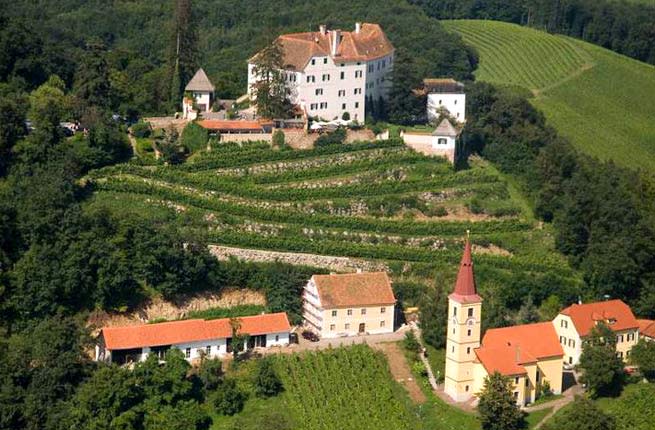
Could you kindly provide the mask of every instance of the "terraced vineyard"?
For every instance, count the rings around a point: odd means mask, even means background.
[[[393,141],[332,146],[304,151],[276,151],[261,143],[223,145],[208,153],[203,151],[181,166],[142,166],[135,164],[118,165],[93,172],[88,177],[97,190],[89,205],[149,218],[154,222],[176,223],[181,231],[200,235],[212,243],[250,249],[296,252],[367,259],[387,265],[396,278],[436,279],[437,285],[450,287],[456,272],[465,231],[471,229],[476,251],[482,289],[506,285],[518,276],[536,283],[554,282],[558,287],[577,285],[576,275],[553,247],[550,230],[538,228],[525,204],[492,167],[480,160],[473,161],[472,169],[455,172],[447,162],[422,156]]]
[[[502,84],[520,86],[532,91],[535,96],[532,103],[544,112],[552,125],[588,154],[605,159],[612,159],[624,166],[655,171],[655,71],[655,67],[631,59],[576,39],[550,34],[526,27],[500,22],[476,20],[441,21],[448,28],[461,34],[466,42],[472,45],[480,52],[480,63],[476,75],[479,80]]]

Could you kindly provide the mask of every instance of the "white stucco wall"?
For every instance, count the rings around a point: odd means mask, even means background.
[[[465,107],[466,103],[465,98],[465,94],[461,93],[430,93],[427,98],[427,106],[428,120],[432,121],[435,119],[437,110],[441,107],[447,109],[452,116],[459,122],[466,122]]]

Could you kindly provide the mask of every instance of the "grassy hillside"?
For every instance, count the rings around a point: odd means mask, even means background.
[[[364,258],[386,263],[396,278],[434,281],[439,286],[451,288],[457,269],[465,233],[470,228],[475,247],[481,290],[502,292],[510,306],[515,303],[518,289],[524,294],[532,294],[537,302],[555,292],[563,299],[573,297],[579,280],[563,258],[554,249],[550,228],[538,226],[515,190],[487,163],[477,159],[470,170],[455,172],[447,162],[423,157],[394,142],[330,146],[308,151],[277,151],[262,143],[218,146],[209,153],[202,152],[180,166],[155,166],[121,165],[92,172],[90,178],[97,189],[91,205],[155,220],[166,220],[213,243],[247,248]]]
[[[459,20],[442,22],[446,27],[461,34],[466,42],[478,49],[480,56],[480,64],[476,76],[479,80],[524,87],[532,91],[535,96],[532,103],[544,112],[551,123],[578,147],[591,155],[606,159],[612,159],[624,166],[655,171],[655,71],[655,67],[639,62],[587,43],[563,36],[552,35],[529,28],[511,24],[491,21]]]

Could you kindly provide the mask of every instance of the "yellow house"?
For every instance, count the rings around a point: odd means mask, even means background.
[[[312,329],[323,338],[332,338],[357,335],[390,333],[394,332],[395,299],[391,286],[391,282],[386,272],[320,275],[313,275],[305,287],[303,293],[303,317],[305,325]]]

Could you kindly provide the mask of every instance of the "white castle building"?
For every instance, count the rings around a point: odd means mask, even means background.
[[[366,102],[377,102],[381,98],[387,98],[391,84],[391,76],[394,58],[394,48],[378,24],[356,23],[354,31],[328,30],[325,25],[321,25],[319,31],[281,35],[276,40],[283,49],[285,77],[291,101],[305,109],[309,116],[330,120],[343,117],[346,111],[352,120],[364,121]],[[253,70],[255,55],[248,63],[248,94],[252,96],[252,86],[260,79]]]
[[[429,121],[439,120],[441,110],[447,111],[451,117],[459,123],[464,123],[466,120],[465,105],[466,107],[466,99],[463,84],[452,79],[424,79],[423,83],[425,91],[427,95],[427,115]]]

